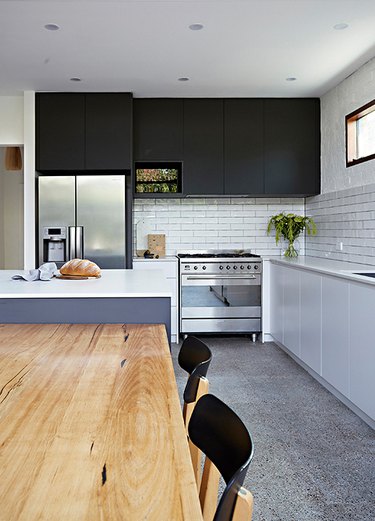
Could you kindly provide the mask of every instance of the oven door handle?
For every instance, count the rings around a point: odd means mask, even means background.
[[[241,279],[242,280],[250,280],[248,279],[254,280],[258,278],[254,275],[250,276],[234,275],[229,276],[215,275],[208,275],[206,276],[188,276],[187,275],[186,280],[210,280],[214,279],[227,280]]]

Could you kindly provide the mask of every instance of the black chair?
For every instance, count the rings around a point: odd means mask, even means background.
[[[181,368],[185,370],[189,375],[184,392],[184,418],[186,429],[188,425],[191,414],[198,399],[204,394],[208,393],[208,381],[206,378],[207,373],[212,357],[211,351],[205,343],[193,336],[188,336],[183,342],[178,357],[178,362]]]
[[[191,416],[188,430],[190,439],[206,456],[200,488],[200,500],[204,521],[251,521],[253,506],[253,498],[251,493],[242,487],[246,473],[253,456],[253,443],[250,435],[246,427],[238,416],[223,402],[211,394],[207,394],[199,399]],[[217,504],[220,474],[227,485]]]
[[[180,367],[186,371],[189,375],[185,388],[183,396],[184,400],[183,411],[183,415],[186,431],[188,435],[188,424],[196,403],[200,397],[207,393],[209,388],[209,382],[206,377],[207,373],[212,357],[212,353],[206,344],[194,336],[188,336],[183,342],[179,353],[178,360]],[[200,450],[193,444],[189,440],[189,448],[198,490],[200,485],[201,465],[202,454]]]

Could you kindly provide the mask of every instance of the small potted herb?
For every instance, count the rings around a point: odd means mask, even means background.
[[[272,216],[269,221],[267,229],[267,234],[269,235],[273,227],[275,230],[275,238],[277,245],[282,237],[287,240],[289,244],[284,254],[287,257],[295,257],[299,255],[294,246],[294,242],[305,229],[306,229],[308,235],[316,235],[317,231],[316,225],[312,218],[298,215],[292,213],[286,214],[283,211],[282,213]]]

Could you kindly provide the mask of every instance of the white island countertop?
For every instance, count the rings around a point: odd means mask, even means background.
[[[285,265],[292,267],[313,271],[338,277],[349,279],[358,282],[374,285],[375,283],[375,278],[372,278],[361,275],[361,273],[375,273],[375,266],[371,265],[361,264],[322,258],[307,256],[300,256],[296,258],[288,258],[281,256],[268,256],[263,258],[263,260],[268,260],[274,263]]]
[[[23,273],[23,270],[0,270],[0,298],[34,298],[38,299],[45,298],[106,298],[173,297],[163,271],[135,270],[119,270],[102,270],[102,277],[98,279],[76,280],[66,280],[53,278],[49,281],[37,281],[29,282],[22,280],[12,280],[13,274]]]

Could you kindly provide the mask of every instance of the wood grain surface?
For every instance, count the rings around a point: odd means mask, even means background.
[[[154,325],[10,325],[0,325],[0,521],[68,520],[177,521],[182,520],[201,521],[202,517],[192,468],[167,339],[164,326]]]

